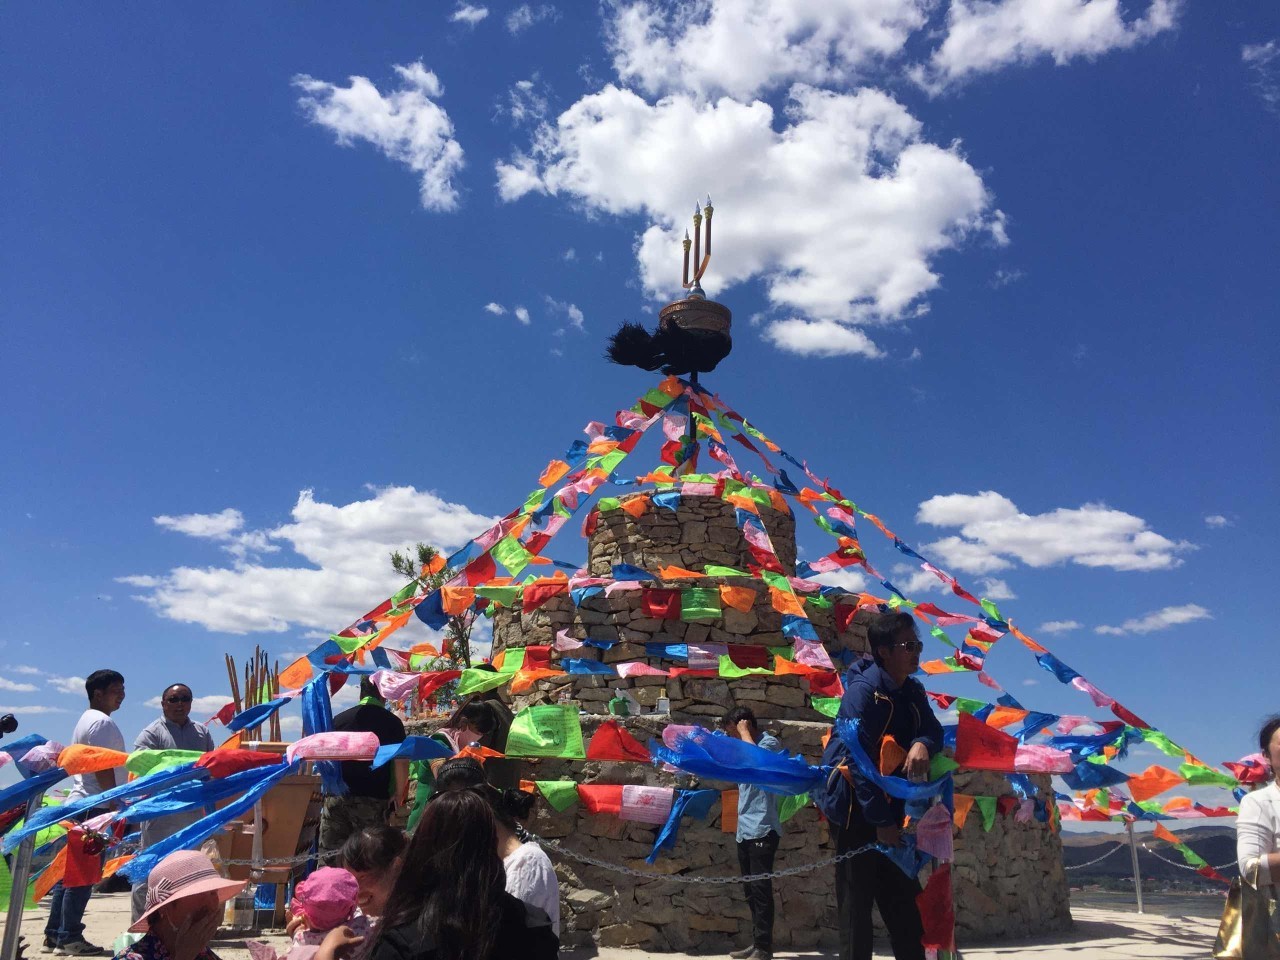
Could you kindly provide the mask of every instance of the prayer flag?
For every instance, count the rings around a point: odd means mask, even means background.
[[[526,708],[515,717],[508,732],[506,754],[513,757],[553,757],[585,759],[585,751],[577,707],[572,705],[551,704]]]

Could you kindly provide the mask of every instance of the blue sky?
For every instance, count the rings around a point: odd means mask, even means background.
[[[1280,14],[1268,4],[1011,0],[978,6],[940,0],[755,3],[714,0],[676,22],[662,5],[395,4],[377,10],[226,4],[211,14],[89,6],[7,8],[0,44],[2,364],[8,468],[0,477],[4,630],[0,701],[30,730],[65,739],[84,701],[74,679],[108,665],[127,674],[126,736],[156,715],[144,702],[178,679],[212,702],[225,699],[222,654],[263,646],[284,659],[373,606],[394,584],[384,553],[422,538],[452,547],[522,500],[548,459],[652,385],[648,375],[602,362],[604,338],[625,318],[652,322],[680,267],[677,238],[698,198],[715,199],[716,249],[707,289],[734,310],[735,353],[706,381],[774,438],[978,589],[1084,675],[1209,761],[1238,758],[1275,700],[1263,678],[1275,645],[1266,559],[1276,518],[1277,211],[1280,144]],[[989,671],[1028,706],[1056,712],[1093,711],[1009,642],[992,655]],[[868,526],[869,556],[887,572],[896,562]],[[984,690],[968,677],[929,684],[965,696]],[[806,529],[801,543],[813,557],[830,548]]]

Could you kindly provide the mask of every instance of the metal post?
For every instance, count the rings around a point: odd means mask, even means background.
[[[1128,821],[1126,827],[1130,846],[1137,903],[1137,913],[1144,914],[1142,882],[1138,858],[1137,846],[1132,821]]]
[[[35,841],[35,833],[26,837],[20,844],[13,858],[11,873],[12,886],[7,912],[2,946],[0,946],[0,960],[16,960],[19,940]],[[44,792],[40,791],[29,799],[26,812],[27,822],[42,808]]]

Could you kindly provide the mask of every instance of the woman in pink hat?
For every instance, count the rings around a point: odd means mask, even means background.
[[[145,934],[140,940],[117,955],[117,960],[219,960],[208,946],[223,917],[223,904],[245,889],[247,882],[223,879],[207,856],[195,851],[177,851],[162,859],[148,876],[145,910],[128,932]]]

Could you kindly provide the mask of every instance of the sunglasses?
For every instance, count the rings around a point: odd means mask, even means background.
[[[909,650],[915,652],[920,652],[923,648],[923,642],[919,640],[912,640],[908,641],[897,642],[889,645],[891,648]]]
[[[174,704],[191,703],[193,699],[191,696],[171,696],[164,699],[166,703]]]

